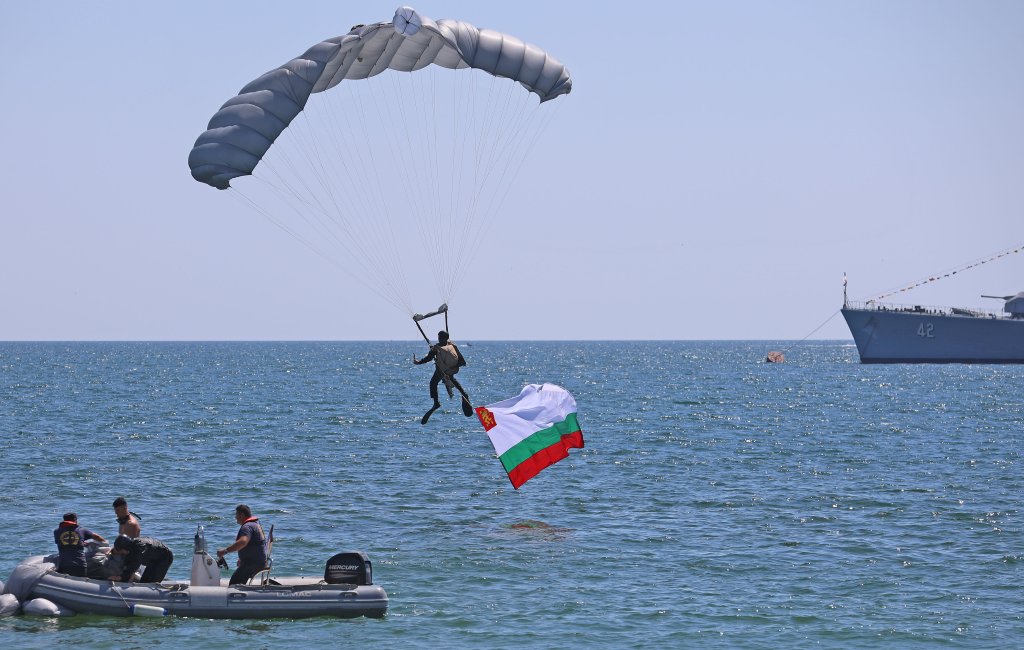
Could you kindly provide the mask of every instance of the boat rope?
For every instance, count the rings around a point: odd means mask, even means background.
[[[118,595],[124,603],[130,612],[132,611],[132,607],[126,600],[121,592],[117,587],[113,580],[111,582],[111,587],[112,591]]]
[[[792,343],[782,351],[784,355],[789,352],[794,347],[802,343],[832,320],[842,310],[836,310],[824,321],[801,339]]]
[[[955,268],[949,271],[925,278],[898,289],[891,290],[875,297],[867,301],[868,304],[875,302],[896,294],[909,291],[926,284],[950,277],[973,268],[1019,252],[1024,251],[1024,243],[1017,246],[983,258],[975,260],[971,262]]]

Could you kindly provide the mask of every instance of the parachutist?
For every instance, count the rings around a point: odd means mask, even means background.
[[[435,364],[435,370],[431,378],[429,386],[430,396],[433,400],[433,406],[426,412],[421,420],[421,424],[426,424],[433,412],[440,408],[438,389],[438,384],[443,381],[450,398],[454,396],[453,389],[457,389],[461,395],[463,411],[467,416],[473,413],[472,407],[467,393],[454,377],[460,368],[468,364],[456,344],[450,340],[447,332],[441,329],[438,333],[438,343],[430,346],[430,351],[423,359],[419,359],[413,354],[413,363],[417,365],[425,364],[433,360]]]

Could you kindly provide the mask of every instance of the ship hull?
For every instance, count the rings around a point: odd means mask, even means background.
[[[941,314],[926,311],[843,308],[842,312],[856,344],[862,363],[1024,363],[1024,319],[978,317]]]

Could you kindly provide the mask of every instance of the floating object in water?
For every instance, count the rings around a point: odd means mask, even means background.
[[[131,613],[136,616],[159,617],[169,615],[166,609],[162,607],[151,606],[138,604],[133,604],[131,607]]]
[[[781,363],[785,361],[785,357],[783,353],[779,351],[769,351],[765,360],[765,362],[770,363]]]

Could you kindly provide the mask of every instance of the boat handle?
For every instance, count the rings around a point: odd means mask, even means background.
[[[246,593],[233,593],[229,595],[229,601],[244,601],[246,597]]]
[[[176,601],[188,601],[190,597],[188,593],[182,592],[172,592],[167,595],[169,600]]]
[[[343,591],[345,592],[341,592],[340,597],[342,599],[351,599],[355,598],[357,594],[353,591]]]

